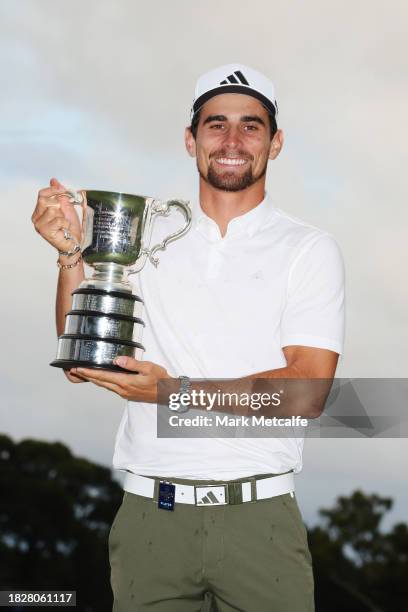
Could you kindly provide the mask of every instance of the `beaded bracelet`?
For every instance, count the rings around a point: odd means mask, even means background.
[[[80,254],[80,255],[76,261],[74,263],[70,264],[61,264],[57,259],[57,265],[60,270],[65,270],[73,268],[77,266],[78,264],[82,259],[82,254]]]

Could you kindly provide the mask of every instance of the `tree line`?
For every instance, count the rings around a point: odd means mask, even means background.
[[[77,594],[77,611],[82,612],[112,612],[112,593],[110,588],[107,540],[111,524],[122,499],[123,492],[119,484],[114,480],[110,469],[74,455],[64,444],[27,439],[17,443],[5,435],[0,435],[0,590],[75,590]],[[405,612],[408,608],[408,524],[399,522],[388,532],[381,531],[381,520],[392,507],[392,499],[355,490],[347,497],[338,497],[333,508],[319,510],[320,523],[307,531],[313,560],[315,582],[316,612]]]

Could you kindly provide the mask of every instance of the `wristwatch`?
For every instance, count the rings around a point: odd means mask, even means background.
[[[189,392],[192,385],[190,378],[184,375],[182,375],[177,378],[180,380],[180,384],[178,392],[179,396],[184,393],[188,393]],[[188,411],[189,410],[189,406],[184,406],[180,405],[175,411],[178,413],[183,413]]]

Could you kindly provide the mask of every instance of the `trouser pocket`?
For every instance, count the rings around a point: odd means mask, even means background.
[[[300,510],[295,496],[292,497],[289,493],[282,496],[282,502],[291,518],[292,523],[292,527],[296,534],[300,545],[304,550],[305,556],[311,565],[312,563],[311,554],[309,548],[306,528],[304,524]]]
[[[118,525],[120,520],[120,516],[122,512],[126,496],[126,492],[125,492],[120,505],[115,515],[109,532],[108,539],[108,548],[110,553],[114,548],[116,537],[118,530]]]

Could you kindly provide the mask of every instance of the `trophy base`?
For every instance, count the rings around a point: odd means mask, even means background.
[[[80,288],[72,292],[73,299],[72,306],[72,310],[89,311],[98,312],[102,314],[120,314],[126,316],[141,317],[143,308],[143,301],[140,297],[133,294],[128,294],[124,292],[112,291],[98,289]]]
[[[81,367],[92,369],[99,369],[112,371],[117,372],[126,373],[130,373],[129,370],[113,364],[109,365],[105,364],[96,364],[92,362],[88,361],[82,361],[68,360],[56,359],[49,364],[50,366],[68,370],[72,368]],[[138,371],[132,371],[131,373],[138,374]]]
[[[145,324],[140,318],[132,317],[119,314],[107,314],[91,311],[83,311],[71,310],[66,315],[64,335],[77,336],[87,336],[102,340],[106,338],[115,340],[119,342],[124,341],[138,342],[141,338]],[[82,359],[86,361],[89,359]]]
[[[122,356],[129,357],[139,360],[143,358],[144,349],[143,345],[137,342],[113,339],[115,338],[99,338],[85,335],[63,334],[58,340],[57,356],[55,360],[49,365],[64,368],[85,367],[123,372],[130,372],[124,368],[117,366],[113,363],[116,357]]]

